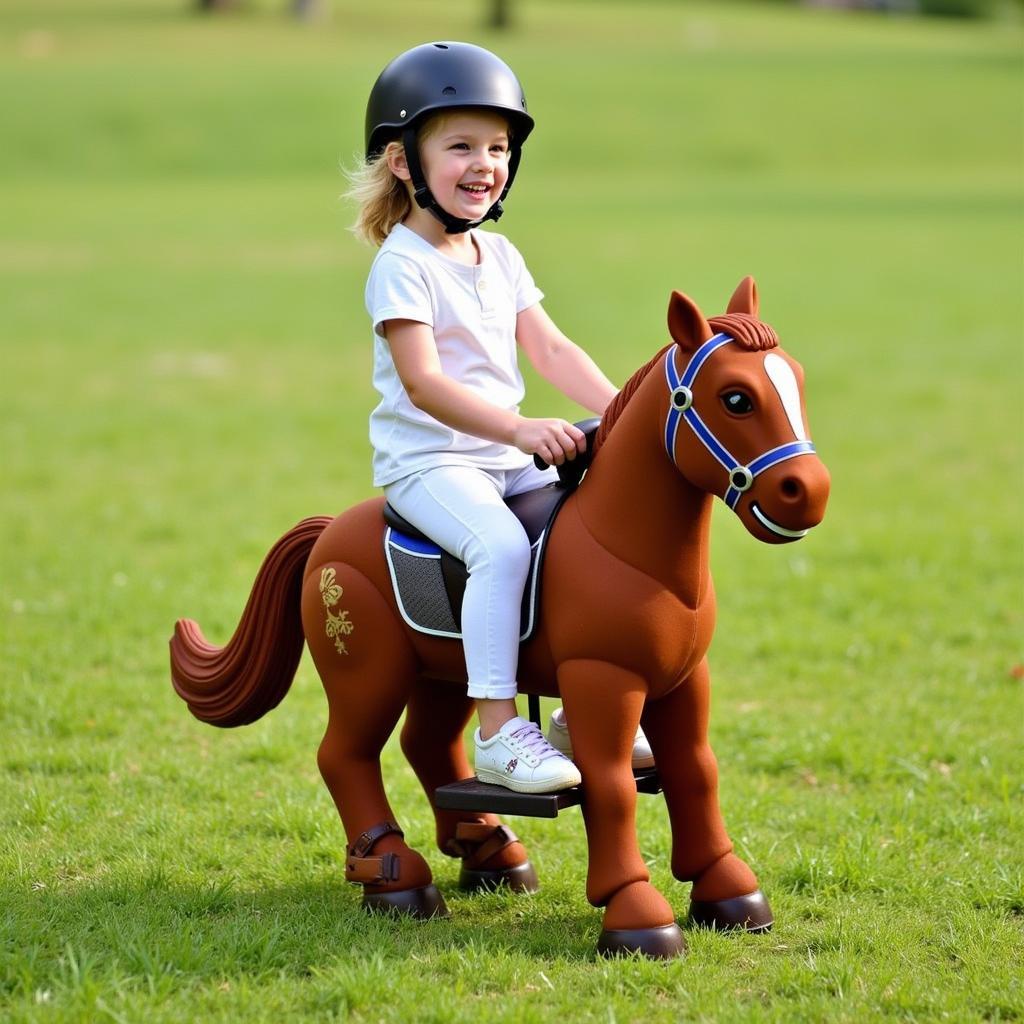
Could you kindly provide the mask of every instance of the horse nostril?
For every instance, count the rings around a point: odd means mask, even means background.
[[[803,496],[803,488],[799,481],[793,477],[786,477],[781,484],[781,491],[783,496],[790,500],[796,500]]]

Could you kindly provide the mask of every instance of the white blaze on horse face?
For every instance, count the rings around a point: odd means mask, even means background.
[[[793,369],[785,359],[776,353],[767,353],[764,358],[764,366],[767,374],[778,394],[797,440],[806,442],[807,436],[802,416],[799,389]]]

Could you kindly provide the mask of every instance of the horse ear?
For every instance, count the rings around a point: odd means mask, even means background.
[[[727,307],[727,314],[742,313],[757,317],[759,310],[759,303],[757,287],[754,278],[748,275],[738,285]]]
[[[688,296],[674,290],[671,296],[668,311],[668,325],[671,336],[684,351],[694,351],[714,334],[707,321],[698,307]]]

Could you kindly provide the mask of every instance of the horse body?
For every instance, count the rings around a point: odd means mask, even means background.
[[[589,843],[588,899],[605,910],[601,948],[673,955],[684,947],[670,904],[650,884],[633,827],[637,792],[629,762],[633,735],[641,719],[653,749],[672,825],[672,870],[677,879],[694,882],[690,910],[698,920],[720,927],[765,928],[772,918],[752,870],[734,854],[717,805],[717,766],[707,739],[709,684],[706,655],[714,629],[715,605],[708,551],[713,493],[724,493],[753,536],[775,544],[795,539],[821,519],[828,493],[828,475],[804,439],[800,368],[786,357],[766,366],[773,333],[757,320],[756,290],[747,278],[729,303],[732,329],[751,336],[719,357],[711,327],[694,304],[675,292],[668,321],[674,341],[628,382],[602,425],[594,460],[580,488],[566,500],[553,527],[544,564],[538,629],[521,648],[518,679],[521,691],[562,697],[584,786],[583,812]],[[253,720],[281,700],[297,661],[294,601],[257,596],[301,591],[301,628],[327,693],[330,717],[317,759],[350,841],[346,877],[363,883],[366,905],[429,915],[443,908],[426,861],[404,842],[384,789],[378,756],[405,709],[402,747],[431,800],[436,787],[472,776],[462,741],[474,704],[465,694],[466,667],[459,642],[417,633],[403,622],[393,593],[383,545],[382,498],[361,503],[334,519],[307,520],[279,542],[263,566],[236,637],[223,649],[207,645],[193,622],[180,623],[171,647],[174,684],[197,716],[226,726]],[[435,809],[438,847],[463,861],[463,878],[535,887],[525,849],[494,815]],[[695,425],[688,401],[714,426],[710,442]],[[286,635],[292,654],[270,653],[276,638]],[[683,374],[693,359],[706,361],[700,376]],[[262,655],[245,652],[261,642],[268,648]],[[694,430],[679,430],[682,415]],[[730,401],[741,411],[725,415]]]
[[[545,577],[544,618],[551,631],[557,663],[585,656],[637,672],[645,681],[650,698],[658,699],[690,675],[708,648],[714,628],[715,603],[708,562],[711,498],[685,482],[650,439],[658,434],[644,390],[655,391],[658,385],[651,375],[627,407],[587,474],[586,482],[570,500],[557,522],[549,556],[553,563]]]

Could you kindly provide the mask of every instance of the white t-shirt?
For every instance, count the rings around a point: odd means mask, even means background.
[[[493,404],[508,410],[517,410],[526,390],[518,365],[515,335],[517,314],[543,299],[516,248],[500,234],[475,230],[470,233],[479,250],[480,263],[470,267],[447,257],[405,225],[397,224],[384,242],[372,265],[365,293],[366,305],[374,327],[374,385],[382,398],[370,417],[374,486],[384,486],[414,472],[441,465],[468,465],[494,469],[518,469],[528,464],[530,457],[516,448],[455,431],[412,405],[395,368],[382,324],[389,319],[407,319],[431,325],[443,372]]]

